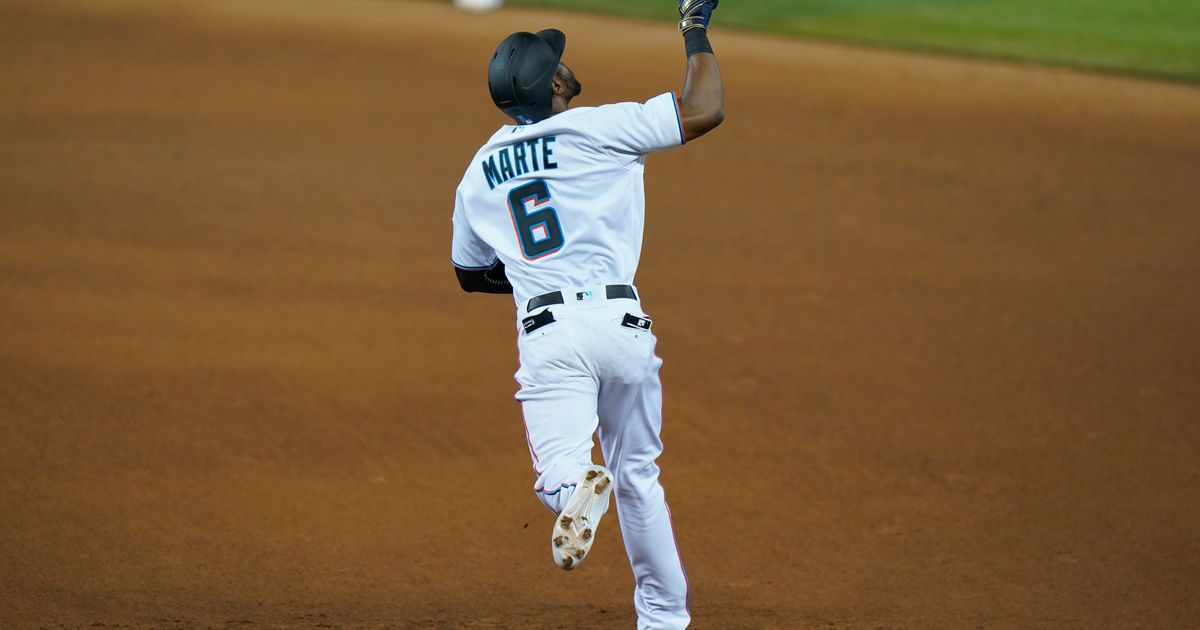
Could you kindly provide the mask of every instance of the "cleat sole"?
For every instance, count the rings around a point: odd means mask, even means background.
[[[588,554],[595,539],[597,525],[609,506],[613,485],[612,474],[604,467],[594,466],[586,471],[559,517],[555,520],[551,538],[551,551],[556,564],[564,570],[573,570],[581,564]]]

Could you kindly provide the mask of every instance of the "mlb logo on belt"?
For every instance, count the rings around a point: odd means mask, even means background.
[[[593,299],[593,291],[583,291],[576,294],[577,301],[585,301]]]

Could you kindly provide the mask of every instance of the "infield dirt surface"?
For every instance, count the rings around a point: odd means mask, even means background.
[[[503,120],[486,96],[485,61],[505,33],[558,25],[570,37],[565,58],[585,86],[579,105],[644,99],[681,86],[684,58],[678,35],[662,25],[514,10],[473,17],[432,2],[5,0],[0,8],[0,627],[185,627],[632,628],[632,579],[613,518],[582,569],[564,574],[549,561],[550,514],[535,499],[514,379],[516,326],[510,298],[461,294],[448,261],[452,193],[473,151]],[[1061,71],[829,46],[720,31],[712,35],[726,77],[727,123],[708,138],[647,159],[647,233],[638,283],[660,339],[666,402],[663,477],[691,584],[695,628],[1185,628],[1200,622],[1200,88]]]

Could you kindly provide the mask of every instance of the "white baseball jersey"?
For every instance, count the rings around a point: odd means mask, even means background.
[[[453,218],[452,264],[464,270],[487,269],[502,260],[518,305],[537,295],[564,288],[633,283],[642,244],[644,220],[643,162],[647,153],[684,144],[684,138],[675,95],[668,92],[643,103],[625,103],[570,109],[533,125],[503,125],[475,155],[457,190]]]

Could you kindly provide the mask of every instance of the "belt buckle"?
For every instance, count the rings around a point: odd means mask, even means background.
[[[581,302],[586,301],[591,301],[594,297],[593,291],[590,290],[586,291],[576,292],[576,300]]]

